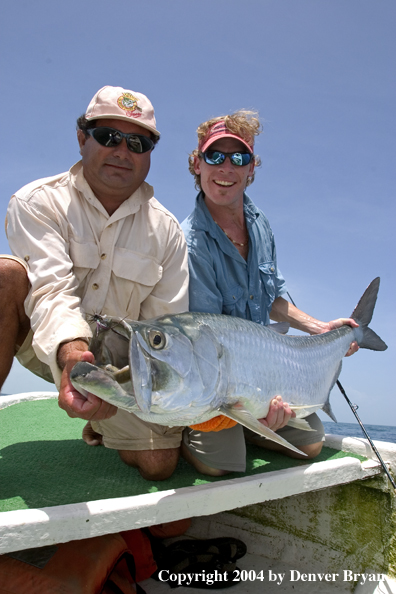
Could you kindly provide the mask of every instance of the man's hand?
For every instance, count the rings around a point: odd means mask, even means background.
[[[283,402],[281,396],[277,395],[271,402],[267,417],[259,420],[262,424],[275,431],[287,425],[290,419],[296,416],[295,412],[291,410],[288,404]]]
[[[292,327],[307,333],[311,335],[315,335],[327,332],[341,327],[346,324],[352,327],[358,327],[358,324],[352,318],[341,318],[328,322],[323,322],[310,316],[297,308],[289,302],[281,297],[277,297],[273,303],[270,316],[274,321],[279,322],[287,321]],[[345,356],[349,356],[356,352],[359,348],[356,342],[352,342],[348,351]]]
[[[322,331],[322,333],[333,330],[339,328],[344,325],[348,325],[354,328],[360,325],[354,320],[350,318],[340,318],[335,320],[334,320],[327,323],[328,329]],[[349,349],[345,356],[347,357],[350,356],[359,350],[359,347],[356,341],[355,341],[350,344]]]
[[[74,341],[61,345],[58,351],[58,363],[63,370],[61,380],[58,402],[59,406],[72,418],[76,417],[88,420],[103,420],[111,417],[115,415],[117,411],[117,407],[113,406],[94,395],[88,392],[83,395],[75,389],[70,380],[70,373],[75,364],[80,361],[85,361],[91,363],[95,362],[94,356],[91,352],[87,351],[87,344],[83,341]]]

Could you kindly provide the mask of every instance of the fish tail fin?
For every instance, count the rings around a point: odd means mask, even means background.
[[[365,291],[354,310],[351,316],[359,325],[360,328],[356,330],[357,340],[359,347],[378,351],[382,351],[388,348],[385,342],[372,330],[368,326],[372,318],[373,313],[377,298],[380,282],[380,278],[376,277],[370,284]]]

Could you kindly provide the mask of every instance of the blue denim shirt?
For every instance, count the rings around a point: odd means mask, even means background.
[[[270,323],[269,315],[274,300],[287,292],[285,282],[277,266],[276,252],[273,234],[267,218],[254,204],[245,193],[244,198],[244,213],[249,235],[249,252],[247,261],[240,255],[237,249],[214,221],[207,208],[202,192],[197,196],[196,207],[191,214],[182,224],[188,247],[190,279],[189,289],[190,311],[195,311],[226,314],[251,320],[266,325]]]

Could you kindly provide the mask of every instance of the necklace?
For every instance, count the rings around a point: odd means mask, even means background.
[[[222,227],[215,221],[214,221],[216,224],[223,232],[230,241],[234,244],[241,247],[245,247],[247,245],[247,241],[243,243],[238,242],[232,239]]]

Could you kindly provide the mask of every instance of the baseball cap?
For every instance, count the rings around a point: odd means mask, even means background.
[[[154,134],[159,137],[160,133],[156,128],[156,123],[153,106],[147,97],[143,94],[131,90],[127,90],[121,87],[103,86],[94,96],[88,106],[85,116],[88,121],[99,119],[105,119],[110,118],[131,121],[145,128]]]
[[[224,121],[219,121],[209,128],[208,132],[204,138],[200,142],[198,147],[201,152],[205,152],[209,148],[212,143],[221,138],[234,138],[238,140],[244,144],[251,154],[253,153],[254,147],[254,141],[250,144],[245,140],[239,136],[231,132],[227,127]]]

